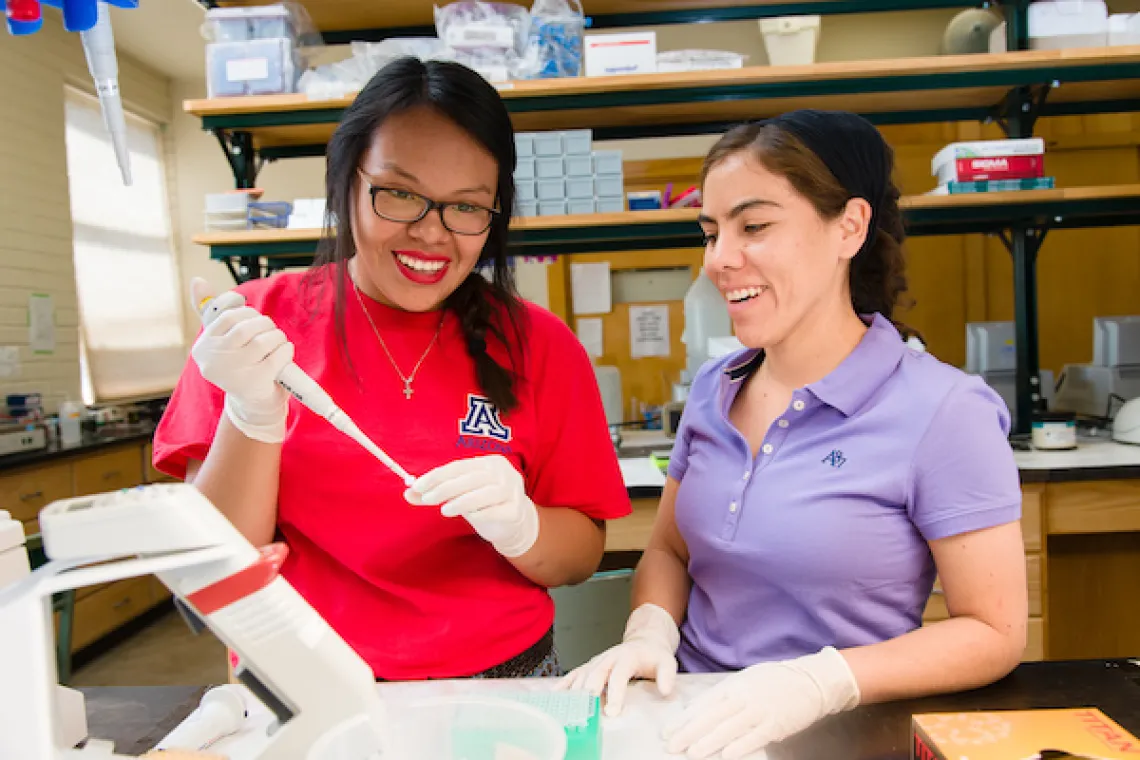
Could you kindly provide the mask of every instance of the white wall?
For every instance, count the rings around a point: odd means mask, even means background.
[[[68,84],[91,92],[91,84],[78,35],[63,31],[59,13],[45,8],[44,29],[33,35],[19,38],[0,32],[0,171],[0,346],[18,346],[21,371],[17,377],[0,377],[0,398],[8,393],[41,392],[52,411],[66,395],[80,399],[80,376],[78,352],[78,309],[74,272],[66,158],[63,92]],[[163,124],[170,120],[170,81],[124,55],[119,60],[121,91],[126,108]],[[56,350],[50,355],[34,356],[28,348],[27,301],[32,292],[52,295],[56,311]],[[172,203],[182,203],[176,192],[178,177],[173,171],[168,175]]]

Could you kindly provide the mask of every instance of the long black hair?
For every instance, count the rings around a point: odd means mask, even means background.
[[[516,162],[514,135],[509,115],[498,93],[482,76],[461,64],[404,57],[386,65],[373,77],[346,110],[327,147],[326,176],[327,202],[323,233],[314,264],[314,272],[330,264],[335,283],[335,320],[342,351],[348,356],[345,326],[347,264],[357,253],[352,233],[346,228],[352,218],[353,194],[361,161],[379,127],[391,116],[418,107],[431,107],[459,126],[494,157],[498,166],[497,203],[501,213],[495,215],[477,266],[443,304],[457,316],[483,393],[505,414],[518,405],[515,383],[520,365],[515,350],[523,345],[522,308],[507,255],[508,230],[515,197],[514,173]],[[507,353],[510,367],[501,366],[487,351],[488,337],[498,341]],[[492,275],[489,282],[477,268],[490,265]],[[338,220],[345,228],[340,235],[334,231]],[[505,321],[496,316],[505,313]]]

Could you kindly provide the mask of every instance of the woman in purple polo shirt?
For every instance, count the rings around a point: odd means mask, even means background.
[[[655,678],[662,694],[670,693],[676,672],[734,672],[695,702],[665,734],[669,750],[699,757],[736,758],[798,732],[825,716],[869,703],[977,687],[1000,678],[1018,664],[1026,643],[1027,601],[1018,473],[1008,441],[1008,409],[983,382],[906,345],[891,316],[906,286],[898,192],[892,182],[893,154],[875,127],[851,113],[801,111],[729,131],[708,154],[703,171],[705,270],[727,300],[736,335],[748,350],[704,365],[694,381],[677,436],[653,534],[635,574],[632,613],[622,642],[569,675],[562,685],[608,691],[607,713],[618,714],[630,678]],[[921,618],[937,572],[951,618],[923,627]]]

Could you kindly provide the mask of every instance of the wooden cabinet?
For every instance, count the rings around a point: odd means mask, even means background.
[[[169,476],[155,469],[153,465],[153,451],[151,443],[147,443],[142,448],[142,464],[145,482],[147,483],[166,482],[177,482],[176,479]]]
[[[15,519],[24,523],[25,533],[38,533],[37,515],[43,507],[59,499],[67,498],[72,495],[71,469],[69,464],[52,464],[43,466],[18,470],[0,476],[0,509],[6,509]]]
[[[1021,524],[1026,557],[1026,572],[1029,616],[1026,649],[1022,661],[1036,661],[1044,659],[1044,594],[1043,571],[1044,557],[1042,553],[1043,544],[1043,486],[1027,485],[1023,487],[1022,519]],[[947,619],[949,614],[944,593],[937,579],[923,615],[923,622],[927,624]]]
[[[144,482],[139,444],[101,453],[95,454],[78,459],[73,463],[75,494],[78,496],[101,493],[136,486]]]
[[[80,453],[38,465],[32,465],[0,473],[0,509],[5,509],[24,524],[26,535],[39,532],[37,516],[42,508],[60,499],[133,487],[143,483],[172,480],[150,467],[151,446],[149,442],[115,444],[89,453]],[[74,652],[96,641],[170,597],[168,591],[153,575],[76,589],[71,648]]]

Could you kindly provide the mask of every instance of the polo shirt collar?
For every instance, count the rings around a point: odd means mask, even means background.
[[[900,335],[892,323],[876,312],[871,318],[869,328],[853,351],[828,375],[807,387],[818,399],[848,416],[858,411],[893,373],[901,362],[906,347]],[[761,349],[751,349],[730,361],[723,371],[729,383],[740,382],[758,368],[763,361],[764,353]]]

